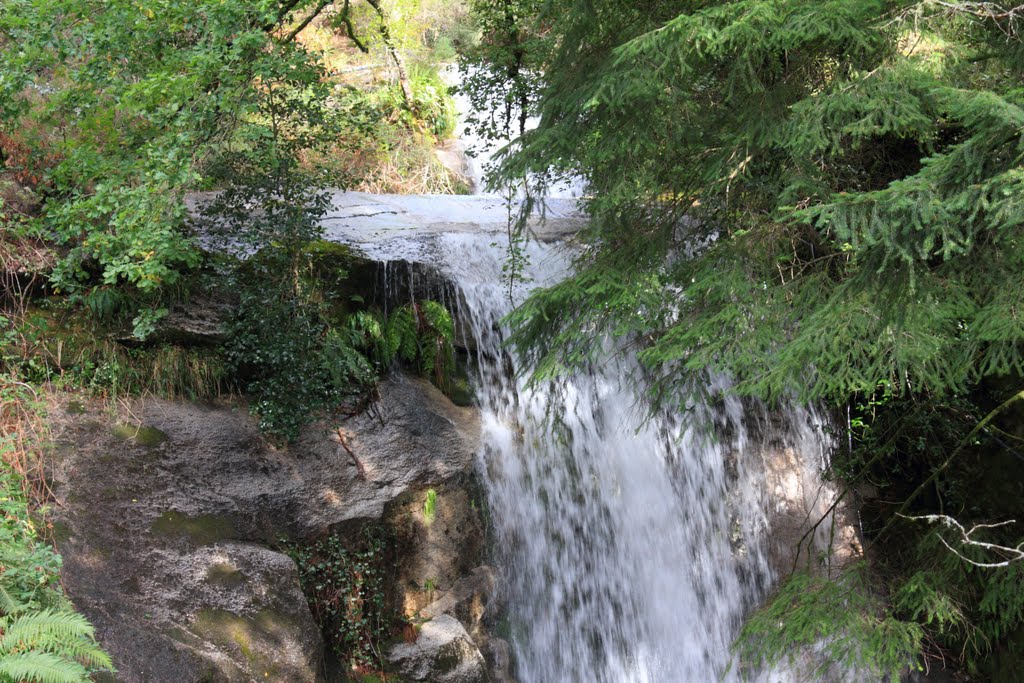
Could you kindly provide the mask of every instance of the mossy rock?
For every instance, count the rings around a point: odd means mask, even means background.
[[[118,678],[115,674],[107,671],[103,671],[92,674],[92,680],[96,683],[121,683],[122,679]]]
[[[173,537],[186,537],[198,544],[205,545],[219,541],[234,538],[236,534],[234,524],[229,518],[212,515],[203,515],[191,517],[179,512],[171,510],[163,513],[153,523],[150,528],[151,533],[158,536]]]
[[[296,626],[292,619],[273,610],[265,609],[252,616],[243,616],[223,610],[207,609],[199,612],[191,628],[194,634],[217,645],[226,651],[239,655],[252,676],[268,680],[282,680],[283,673],[276,661],[277,649],[292,636]]]
[[[212,584],[227,588],[238,586],[245,582],[246,578],[242,572],[228,562],[222,562],[214,565],[209,568],[206,575],[206,581]]]
[[[54,520],[52,523],[52,532],[54,540],[58,546],[70,539],[73,535],[74,531],[70,524],[61,520]]]
[[[475,392],[473,391],[467,378],[459,376],[451,377],[445,392],[453,403],[457,406],[464,407],[471,407],[475,405]]]
[[[167,441],[169,437],[166,433],[154,427],[142,425],[138,426],[124,424],[115,426],[113,429],[114,436],[123,440],[133,440],[139,444],[148,448],[153,448]]]

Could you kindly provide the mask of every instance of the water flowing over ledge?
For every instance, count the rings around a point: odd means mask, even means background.
[[[483,427],[479,465],[488,490],[496,560],[504,575],[508,601],[508,627],[522,683],[588,681],[599,683],[740,680],[729,649],[746,613],[763,601],[783,566],[792,564],[794,547],[805,529],[822,515],[832,498],[818,477],[831,445],[816,412],[798,407],[772,412],[727,396],[725,379],[708,379],[723,398],[715,405],[697,405],[686,415],[660,414],[648,419],[632,388],[635,360],[615,357],[577,378],[529,389],[516,375],[502,345],[501,319],[513,306],[502,280],[503,247],[496,234],[504,231],[505,206],[499,200],[349,197],[326,224],[332,239],[352,243],[380,262],[385,292],[414,291],[414,267],[437,269],[447,282],[439,294],[452,308],[477,358],[475,386]],[[569,249],[561,240],[579,226],[580,216],[568,213],[537,229],[547,239],[530,242],[528,278],[514,287],[512,299],[520,302],[531,288],[556,282],[568,273]],[[763,680],[792,680],[793,674],[782,671],[762,674]],[[394,214],[379,213],[378,208],[398,204]]]

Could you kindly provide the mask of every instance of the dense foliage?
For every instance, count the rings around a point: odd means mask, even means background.
[[[31,385],[82,388],[111,398],[149,392],[171,397],[202,398],[242,387],[253,392],[253,407],[270,436],[287,439],[326,408],[369,388],[396,357],[436,379],[451,365],[451,321],[446,310],[432,302],[418,302],[388,319],[347,299],[329,300],[345,269],[317,273],[319,222],[329,203],[325,188],[359,183],[401,152],[401,171],[423,165],[433,175],[419,187],[452,191],[459,185],[432,154],[433,143],[454,129],[452,102],[434,68],[416,68],[396,84],[339,84],[337,57],[354,44],[376,60],[377,41],[397,60],[421,40],[437,47],[467,29],[454,18],[448,29],[425,36],[419,11],[443,18],[464,16],[447,8],[457,2],[395,2],[401,12],[387,14],[376,0],[330,3],[311,0],[203,0],[192,2],[105,0],[4,0],[0,9],[0,378],[0,466],[0,681],[80,682],[112,663],[94,642],[92,627],[72,609],[59,588],[60,557],[41,540],[47,492],[37,433],[20,445],[9,442],[7,416]],[[227,283],[240,303],[229,345],[189,348],[153,337],[163,316],[197,291]],[[188,194],[217,189],[200,221],[185,200]],[[314,30],[328,43],[314,45]],[[231,257],[204,252],[213,246]]]
[[[614,317],[622,333],[657,331],[642,355],[653,365],[674,362],[689,370],[727,370],[739,378],[738,390],[770,398],[787,394],[844,400],[852,392],[872,392],[880,380],[902,390],[951,392],[988,376],[1020,372],[1024,360],[1019,322],[1021,197],[1021,41],[1016,14],[996,19],[954,3],[793,2],[660,3],[655,9],[605,1],[559,14],[560,48],[546,69],[541,128],[529,134],[506,168],[564,169],[582,174],[590,186],[594,225],[578,277],[538,298],[517,316],[523,342],[546,320],[545,307],[578,313],[559,318],[550,354],[539,354],[539,373],[554,371],[581,349],[572,332]]]
[[[392,551],[392,542],[383,529],[366,526],[355,544],[347,543],[342,537],[333,534],[310,542],[285,544],[284,550],[298,565],[300,582],[315,620],[322,630],[328,648],[346,670],[381,671],[384,666],[383,651],[390,639],[393,615],[389,609],[385,590],[388,564]]]
[[[53,287],[100,308],[121,310],[134,317],[136,335],[143,339],[166,309],[162,304],[184,273],[200,265],[202,254],[185,228],[189,218],[184,198],[190,191],[246,185],[249,189],[234,199],[274,198],[268,220],[287,206],[300,213],[302,194],[313,188],[353,183],[359,170],[325,162],[327,152],[386,146],[394,132],[382,123],[395,113],[396,103],[353,87],[334,87],[322,50],[305,43],[301,32],[317,19],[329,36],[344,31],[351,3],[322,3],[311,0],[208,1],[184,3],[77,0],[9,0],[0,16],[0,163],[42,201],[36,216],[7,215],[4,224],[67,246],[52,279]],[[445,136],[452,130],[451,101],[434,75],[417,77],[412,93],[397,109],[410,112],[409,128],[423,124],[434,134]],[[376,35],[389,27],[385,16],[361,29]],[[349,42],[364,46],[358,35],[350,32]],[[301,240],[301,229],[289,238]]]
[[[48,302],[55,314],[11,316],[20,337],[2,356],[29,379],[85,386],[109,395],[151,390],[164,395],[210,395],[235,385],[251,391],[262,426],[275,437],[294,438],[299,427],[345,396],[365,391],[397,354],[432,375],[438,354],[378,353],[360,339],[385,324],[330,301],[344,269],[328,274],[330,288],[314,273],[321,218],[329,208],[329,188],[353,184],[370,175],[377,184],[389,182],[387,164],[365,166],[355,160],[365,150],[387,155],[392,147],[418,149],[437,167],[429,142],[450,134],[454,126],[453,104],[433,67],[406,70],[400,53],[426,40],[418,10],[445,17],[448,3],[325,3],[305,1],[158,3],[17,0],[0,17],[0,162],[7,169],[0,178],[34,197],[30,210],[6,213],[2,219],[9,234],[62,248],[48,286],[93,316],[97,325],[81,325],[62,303]],[[224,278],[241,301],[225,352],[196,353],[171,346],[165,351],[122,347],[124,324],[138,341],[149,339],[176,302],[205,287],[224,288]],[[345,49],[393,58],[401,68],[401,83],[368,89],[336,82]],[[218,190],[187,206],[186,195],[204,189]],[[441,320],[419,315],[414,326],[423,331]],[[12,197],[2,196],[4,210],[18,208]]]
[[[551,178],[577,174],[589,187],[590,228],[582,236],[575,276],[534,296],[511,316],[513,340],[537,380],[583,368],[611,346],[593,344],[597,332],[637,349],[655,402],[683,405],[705,387],[704,373],[723,372],[735,378],[731,391],[769,401],[823,401],[848,423],[849,452],[835,454],[836,474],[854,488],[870,482],[880,493],[868,507],[864,530],[892,561],[871,568],[887,581],[894,598],[875,607],[922,626],[926,652],[976,670],[991,649],[1007,648],[1022,622],[1015,607],[999,611],[1009,617],[993,629],[987,611],[994,600],[1017,605],[1023,590],[1009,579],[1013,567],[981,570],[936,549],[936,528],[896,515],[949,514],[968,524],[1006,521],[1019,513],[1021,473],[1014,399],[1024,373],[1024,89],[1024,9],[1000,2],[746,0],[642,4],[604,0],[566,3],[538,15],[527,33],[546,37],[535,110],[541,122],[509,151],[501,171],[506,180],[532,178],[538,195]],[[987,530],[987,541],[1015,547],[1023,534],[1018,524]],[[903,664],[875,649],[855,656],[897,672]],[[956,603],[962,630],[951,629],[943,609]],[[510,0],[495,5],[526,9],[530,2]]]

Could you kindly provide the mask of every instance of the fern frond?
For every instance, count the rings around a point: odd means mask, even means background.
[[[25,609],[25,605],[19,601],[7,590],[2,581],[0,581],[0,614],[15,614]]]
[[[50,653],[33,651],[16,654],[0,655],[0,681],[9,681],[19,683],[86,683],[90,680],[88,672],[82,664]]]
[[[431,330],[448,342],[454,341],[454,326],[451,314],[446,307],[435,301],[427,300],[420,303],[423,316]]]
[[[37,648],[63,658],[74,660],[89,668],[96,669],[113,670],[113,663],[109,655],[101,649],[97,643],[90,638],[76,638],[54,643],[51,648]]]
[[[20,615],[8,622],[5,632],[0,638],[0,652],[13,652],[19,649],[28,648],[55,652],[62,644],[78,639],[92,639],[94,634],[93,626],[82,616],[73,612],[45,609],[38,612]]]

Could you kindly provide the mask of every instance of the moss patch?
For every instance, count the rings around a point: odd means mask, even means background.
[[[441,649],[441,650],[435,658],[433,670],[441,674],[448,673],[455,670],[460,664],[462,660],[462,653],[457,645],[453,644]]]
[[[134,440],[139,444],[148,448],[153,448],[167,441],[169,436],[162,431],[156,428],[148,426],[120,425],[116,425],[112,430],[115,437],[124,440]]]
[[[174,510],[165,512],[153,522],[150,528],[151,533],[160,536],[184,536],[201,545],[209,544],[221,540],[229,539],[235,536],[234,524],[230,519],[213,515],[203,515],[195,517],[190,517]]]
[[[244,617],[227,611],[210,609],[199,612],[192,627],[195,634],[224,648],[239,653],[248,664],[252,675],[271,680],[280,680],[281,672],[274,660],[282,642],[286,641],[294,627],[292,620],[271,610],[262,610],[254,618]]]
[[[67,541],[73,534],[73,528],[66,522],[59,520],[54,520],[52,523],[53,540],[59,545]]]
[[[448,396],[455,405],[462,407],[472,407],[475,403],[475,394],[471,387],[467,378],[457,376],[450,379],[447,391]]]
[[[209,568],[206,575],[206,581],[212,584],[228,588],[237,586],[245,582],[245,577],[243,573],[229,563],[223,562],[214,565]]]

